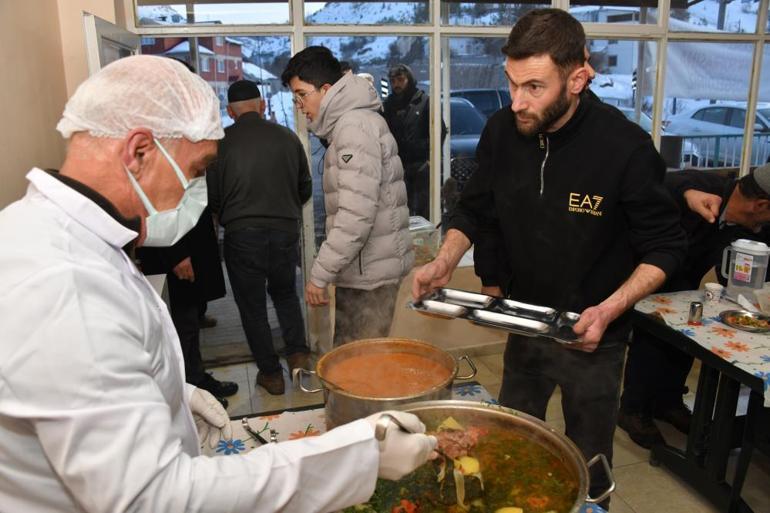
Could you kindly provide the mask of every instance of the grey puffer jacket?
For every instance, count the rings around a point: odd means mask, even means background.
[[[323,188],[326,212],[326,238],[312,267],[310,279],[315,286],[322,287],[332,283],[342,287],[369,290],[388,284],[397,283],[412,269],[414,259],[411,236],[408,229],[409,219],[406,190],[403,178],[403,167],[397,153],[397,145],[384,119],[379,113],[382,104],[372,86],[364,79],[347,73],[328,90],[321,103],[318,116],[309,126],[312,133],[330,142],[324,160]]]

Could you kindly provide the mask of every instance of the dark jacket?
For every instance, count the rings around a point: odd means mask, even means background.
[[[514,114],[508,109],[500,110],[490,118],[482,134],[477,151],[479,167],[466,186],[449,225],[465,233],[474,244],[475,267],[484,284],[501,286],[514,299],[577,312],[598,304],[618,289],[640,263],[652,264],[671,276],[684,258],[686,243],[676,207],[660,181],[664,164],[647,133],[606,106],[592,101],[581,101],[573,117],[557,132],[527,137],[517,131]],[[624,337],[628,330],[627,316],[623,316],[608,328],[607,337]],[[498,261],[502,258],[512,272],[501,271]],[[506,274],[510,276],[508,283],[501,281]]]
[[[203,212],[196,226],[174,245],[166,248],[144,247],[137,248],[136,253],[142,272],[147,275],[156,274],[167,274],[167,281],[171,303],[182,301],[199,304],[225,296],[226,292],[217,239],[210,210],[208,206]],[[190,257],[195,277],[194,282],[178,279],[172,269],[186,257]]]
[[[392,94],[386,98],[383,104],[383,114],[397,143],[399,156],[405,168],[413,166],[420,166],[429,160],[430,143],[429,138],[429,125],[430,121],[429,104],[429,97],[424,91],[414,88],[414,92],[408,102],[400,102],[397,96]]]
[[[767,242],[765,233],[756,234],[739,225],[729,225],[719,221],[737,184],[736,180],[709,172],[689,170],[668,173],[665,179],[665,184],[680,209],[682,220],[682,226],[688,237],[688,249],[686,257],[680,269],[669,278],[661,290],[667,292],[698,289],[703,276],[711,269],[716,267],[718,279],[725,283],[720,274],[723,250],[735,240],[743,238]],[[683,196],[685,190],[693,189],[717,195],[722,198],[718,220],[710,224],[698,214],[689,209]]]
[[[225,137],[220,142],[217,162],[207,170],[207,181],[209,192],[209,205],[227,231],[233,231],[247,227],[259,227],[277,229],[293,233],[299,233],[302,205],[312,196],[312,185],[305,151],[299,139],[291,130],[272,122],[263,120],[257,112],[249,112],[239,117],[235,124],[225,129]]]

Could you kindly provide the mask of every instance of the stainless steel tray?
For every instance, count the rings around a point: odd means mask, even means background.
[[[477,324],[528,336],[538,336],[547,337],[564,344],[578,343],[578,339],[572,328],[581,316],[573,312],[559,311],[554,308],[524,303],[509,299],[505,299],[454,289],[443,288],[435,291],[421,301],[408,303],[408,307],[423,314],[448,319],[461,318]]]
[[[500,299],[499,306],[502,312],[507,314],[539,320],[543,322],[551,323],[555,321],[559,314],[557,310],[553,308],[530,304],[508,299]]]
[[[470,292],[458,289],[442,288],[434,292],[434,299],[455,305],[464,306],[472,308],[488,308],[496,299],[495,297],[477,293]]]

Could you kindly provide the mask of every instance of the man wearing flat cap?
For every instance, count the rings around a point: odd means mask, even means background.
[[[672,292],[698,289],[705,274],[711,269],[720,267],[724,249],[737,239],[749,239],[768,242],[767,223],[770,223],[770,164],[765,164],[737,180],[708,171],[686,170],[666,174],[665,185],[676,202],[682,215],[681,224],[687,236],[688,244],[686,258],[678,271],[668,278],[660,292]],[[685,383],[693,362],[692,356],[663,341],[646,331],[636,328],[627,355],[618,424],[636,444],[648,448],[665,441],[654,419],[665,421],[684,433],[689,433],[691,413],[683,402],[682,394],[686,391]]]
[[[235,300],[238,306],[247,340],[259,371],[255,382],[274,395],[283,394],[285,389],[283,370],[273,344],[267,313],[265,288],[274,303],[286,349],[288,370],[308,366],[308,350],[299,300],[296,293],[296,270],[299,260],[299,242],[302,205],[311,197],[312,187],[306,155],[301,142],[291,130],[262,118],[264,103],[256,83],[248,80],[241,80],[232,84],[228,91],[228,113],[236,122],[225,130],[225,138],[219,142],[218,160],[208,170],[209,205],[225,229],[224,256]]]

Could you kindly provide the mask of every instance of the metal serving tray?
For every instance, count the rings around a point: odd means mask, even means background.
[[[566,311],[560,312],[554,308],[524,303],[509,299],[505,299],[454,289],[438,289],[421,301],[408,303],[407,307],[424,314],[447,319],[460,318],[468,320],[473,323],[528,336],[543,336],[565,344],[577,343],[578,339],[572,328],[580,318],[578,314]]]
[[[474,308],[488,308],[496,299],[495,297],[456,289],[443,288],[436,290],[433,297],[437,300],[456,305]]]
[[[468,317],[468,319],[475,323],[496,328],[503,328],[531,334],[537,334],[541,335],[549,333],[550,329],[549,325],[543,322],[521,317],[483,310],[476,309],[472,311]]]
[[[539,320],[543,322],[552,323],[555,321],[559,314],[557,310],[553,308],[530,304],[508,299],[500,299],[499,305],[502,312],[507,314]]]

